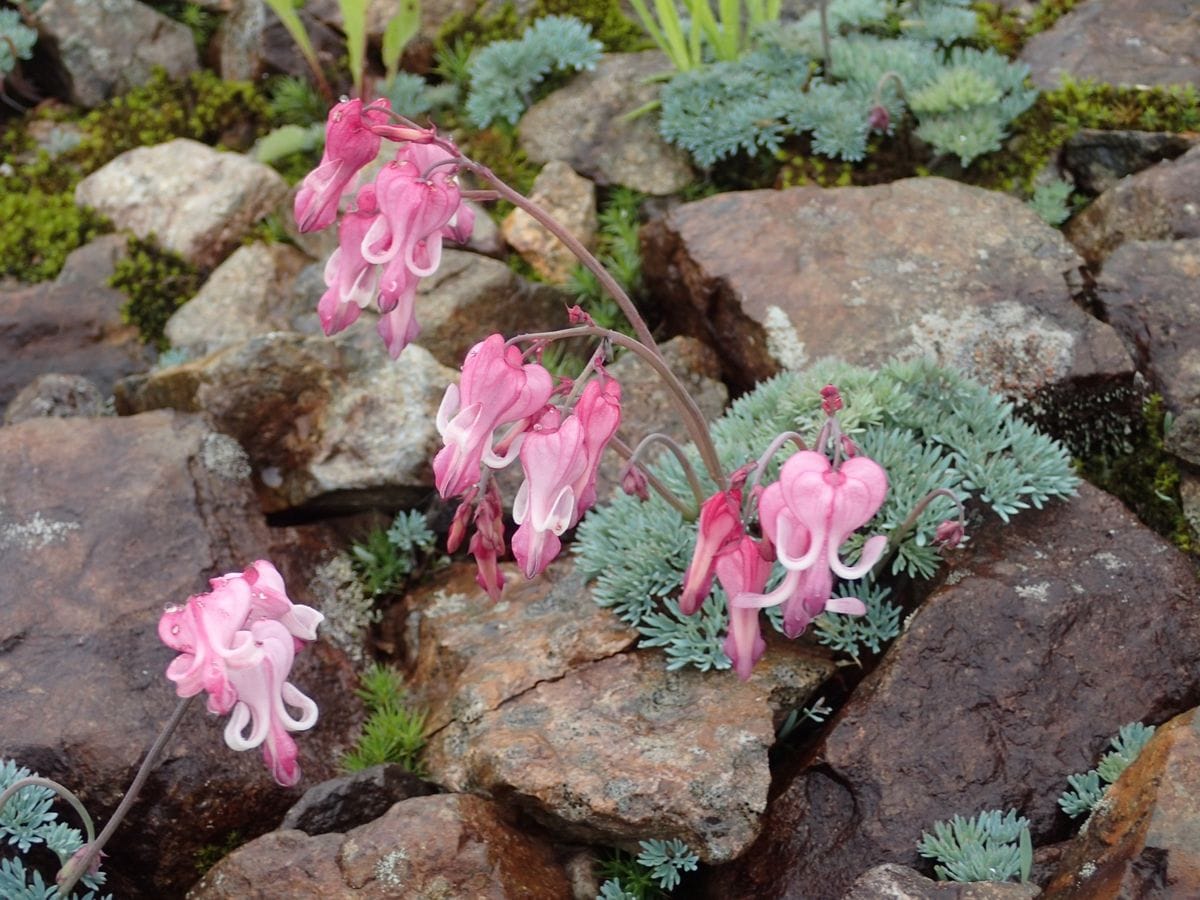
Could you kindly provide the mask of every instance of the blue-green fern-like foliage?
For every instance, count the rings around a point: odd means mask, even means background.
[[[55,795],[52,790],[38,785],[32,785],[21,789],[6,801],[0,816],[0,896],[6,900],[48,900],[61,897],[52,878],[48,885],[40,872],[27,866],[22,856],[35,847],[43,846],[57,856],[61,868],[84,845],[84,837],[78,829],[57,821],[58,815],[52,808]],[[31,771],[10,760],[0,760],[0,791],[31,775]],[[94,892],[104,883],[103,871],[96,875],[85,875],[81,881],[91,890],[82,895],[71,893],[78,900],[96,900]]]
[[[32,58],[32,51],[37,39],[37,31],[24,23],[19,13],[12,9],[0,9],[0,85],[4,76],[13,71],[19,60],[28,60]]]
[[[991,809],[970,819],[955,815],[951,821],[935,823],[933,834],[924,833],[918,845],[918,852],[924,857],[939,860],[934,870],[939,879],[962,882],[991,881],[1003,882],[1019,876],[1022,882],[1028,881],[1032,864],[1032,847],[1028,820],[1011,810],[1006,813]]]
[[[662,90],[660,129],[666,139],[688,150],[699,164],[706,167],[735,153],[775,152],[788,134],[810,133],[814,152],[849,161],[862,160],[868,151],[870,111],[878,104],[889,111],[889,131],[910,112],[916,120],[916,134],[939,152],[957,156],[965,167],[979,155],[998,150],[1012,120],[1033,103],[1037,91],[1025,86],[1028,69],[995,53],[955,44],[974,35],[977,21],[966,0],[924,0],[920,5],[886,0],[834,0],[828,6],[832,55],[824,72],[819,67],[822,51],[818,13],[812,12],[794,24],[763,34],[756,49],[735,61],[712,65],[675,76]],[[898,33],[889,31],[895,21],[899,22]]]
[[[889,476],[889,494],[873,520],[840,549],[844,557],[855,558],[866,535],[895,533],[924,496],[943,487],[963,501],[974,499],[1006,521],[1021,510],[1072,494],[1077,484],[1066,449],[1015,415],[1011,404],[963,376],[925,361],[894,363],[878,371],[826,359],[803,372],[784,372],[739,399],[712,427],[715,445],[728,472],[758,456],[778,433],[793,429],[812,442],[824,421],[819,390],[825,384],[837,384],[847,406],[837,414],[842,428]],[[726,669],[730,664],[721,647],[726,620],[726,600],[718,584],[695,616],[681,615],[676,600],[694,546],[697,527],[653,492],[646,503],[624,494],[593,510],[580,525],[574,547],[583,574],[594,581],[595,602],[612,609],[642,635],[641,646],[663,648],[670,668]],[[900,631],[900,609],[887,598],[888,586],[869,577],[836,588],[841,595],[861,598],[869,611],[860,620],[824,615],[815,623],[818,640],[856,659],[867,652],[876,653]],[[900,540],[888,570],[892,574],[927,579],[939,569],[940,553],[933,545],[937,524],[957,514],[950,498],[938,497],[927,506],[912,529]],[[671,456],[650,467],[681,497],[689,494],[681,468]],[[773,481],[787,454],[781,451],[767,469],[762,484]],[[767,612],[777,630],[782,630],[778,608]],[[778,565],[768,588],[784,577]]]
[[[467,114],[472,123],[481,128],[500,118],[514,125],[531,101],[533,87],[554,70],[581,70],[594,68],[602,52],[602,44],[590,37],[591,30],[589,26],[570,16],[546,16],[535,21],[518,40],[495,41],[474,55],[470,64],[470,90],[466,105]]]
[[[1155,732],[1155,726],[1146,726],[1140,722],[1132,722],[1121,727],[1117,735],[1110,739],[1112,750],[1104,755],[1095,769],[1069,776],[1067,780],[1070,788],[1059,797],[1058,804],[1068,816],[1075,817],[1092,812],[1101,801],[1107,789],[1138,756]]]

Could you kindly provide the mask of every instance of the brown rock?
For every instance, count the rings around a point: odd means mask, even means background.
[[[67,418],[80,416],[91,417],[102,415],[104,410],[104,399],[96,385],[82,376],[48,373],[39,376],[16,395],[5,410],[2,423],[8,425],[34,418],[47,417]]]
[[[1041,89],[1057,89],[1064,74],[1077,80],[1088,79],[1104,83],[1128,85],[1172,85],[1192,83],[1200,80],[1200,9],[1186,0],[1090,0],[1079,5],[1060,19],[1048,30],[1033,36],[1022,51],[1020,60],[1030,66],[1032,82]]]
[[[286,814],[279,826],[281,830],[298,829],[311,836],[334,832],[341,833],[368,823],[385,814],[392,805],[415,796],[426,796],[434,792],[433,787],[397,764],[380,764],[358,771],[350,772],[312,786]]]
[[[575,302],[571,296],[553,286],[525,281],[502,262],[470,252],[448,249],[443,252],[441,264],[434,274],[422,280],[418,288],[417,317],[422,329],[416,341],[444,365],[456,369],[460,368],[469,348],[492,332],[511,335],[529,331],[551,330],[567,326],[565,308]]]
[[[786,683],[790,703],[803,704],[833,670],[827,659],[814,657],[794,646],[772,650],[748,683],[728,672],[666,671],[664,658],[656,653],[625,653],[574,667],[559,679],[542,681],[471,722],[457,720],[431,736],[425,758],[433,779],[448,788],[505,797],[567,838],[607,843],[624,843],[647,838],[680,838],[705,861],[724,861],[739,855],[757,835],[770,781],[767,752],[774,740],[772,702]]]
[[[1194,709],[1161,726],[1133,763],[1107,791],[1101,803],[1067,851],[1060,870],[1046,888],[1046,900],[1105,900],[1109,898],[1200,897],[1200,726]]]
[[[158,640],[155,629],[164,605],[206,589],[206,577],[240,569],[265,551],[267,534],[245,472],[223,436],[214,434],[195,417],[160,412],[128,418],[39,419],[0,429],[0,571],[0,753],[78,791],[93,817],[105,822],[124,793],[138,761],[178,701],[163,673],[173,654]],[[108,848],[109,888],[123,898],[176,896],[195,876],[195,853],[206,844],[221,844],[233,829],[250,836],[272,826],[299,794],[276,786],[257,752],[235,753],[220,739],[224,724],[194,702],[131,814]],[[292,680],[319,704],[322,720],[297,740],[306,780],[327,778],[361,712],[352,697],[353,680],[344,658],[319,643],[299,654]],[[302,591],[290,586],[296,602],[306,602]]]
[[[1137,360],[1139,369],[1146,373],[1174,411],[1200,407],[1200,291],[1200,241],[1200,237],[1178,241],[1136,241],[1122,245],[1107,259],[1096,289],[1107,319],[1120,333]]]
[[[222,432],[236,437],[245,447],[254,466],[262,500],[271,511],[312,502],[343,508],[413,505],[427,494],[433,478],[429,462],[441,443],[433,420],[445,388],[454,376],[419,346],[411,346],[394,362],[375,335],[361,330],[335,340],[276,331],[226,348],[204,358],[122,383],[117,392],[117,409],[123,413],[165,408],[204,412]]]
[[[1071,174],[1078,190],[1091,194],[1099,194],[1115,185],[1125,176],[1135,174],[1161,161],[1175,159],[1197,144],[1196,136],[1166,132],[1116,131],[1096,129],[1082,129],[1069,138],[1063,149],[1063,165]]]
[[[1039,892],[1035,885],[992,882],[962,883],[933,881],[906,867],[894,864],[884,864],[869,870],[857,879],[841,900],[878,900],[883,897],[892,900],[1025,900],[1038,896]]]
[[[40,375],[51,372],[86,376],[106,396],[117,379],[150,368],[155,352],[141,344],[136,329],[121,322],[120,309],[125,300],[124,295],[105,284],[125,246],[125,239],[110,234],[72,252],[55,281],[11,290],[0,290],[0,407],[7,405],[20,390]]]
[[[878,668],[865,679],[837,717],[811,762],[773,802],[760,839],[740,861],[716,874],[712,896],[727,896],[839,898],[863,871],[884,861],[918,866],[917,840],[935,821],[988,809],[1016,809],[1031,821],[1034,844],[1059,838],[1063,820],[1055,802],[1069,774],[1091,768],[1098,750],[1126,721],[1160,721],[1190,706],[1200,685],[1200,666],[1192,649],[1200,638],[1196,575],[1189,561],[1142,525],[1115,499],[1085,484],[1076,499],[1022,515],[1013,525],[986,527],[953,564],[943,583],[915,613]]]
[[[580,73],[569,84],[531,107],[519,121],[520,144],[532,161],[542,163],[564,159],[574,169],[602,186],[621,185],[654,195],[668,195],[680,191],[692,181],[693,175],[687,153],[666,143],[657,132],[654,115],[644,115],[628,120],[623,116],[657,99],[659,86],[651,77],[671,70],[665,55],[654,51],[634,54],[606,54],[592,71]]]
[[[1065,233],[1089,262],[1100,263],[1118,246],[1125,241],[1178,239],[1200,237],[1200,145],[1173,161],[1163,162],[1121,181],[1100,196],[1071,222]]]
[[[555,160],[546,164],[536,178],[528,198],[544,209],[581,243],[590,249],[598,228],[594,184],[575,173],[567,163]],[[513,210],[503,222],[501,230],[506,241],[542,276],[554,283],[565,283],[578,261],[577,257],[556,237],[524,210],[518,208]]]
[[[1134,370],[1116,332],[1086,314],[1073,301],[1066,281],[1082,263],[1060,235],[1014,198],[938,178],[919,178],[873,187],[826,189],[812,187],[722,194],[678,207],[643,230],[646,283],[677,328],[711,342],[725,362],[727,379],[745,389],[782,368],[799,368],[813,359],[832,355],[856,364],[876,364],[894,355],[924,355],[961,370],[999,392],[1026,400],[1048,393],[1070,393],[1081,399],[1129,382]]]
[[[235,0],[229,13],[223,19],[215,37],[221,78],[225,80],[259,81],[269,74],[285,74],[305,79],[312,78],[311,70],[295,42],[279,19],[263,0]],[[325,72],[335,72],[344,69],[337,61],[345,52],[345,42],[338,32],[314,16],[310,10],[301,7],[297,12]]]
[[[297,831],[275,831],[243,847],[218,864],[188,894],[189,900],[250,900],[286,897],[328,900],[372,900],[376,898],[450,898],[500,900],[560,900],[570,896],[568,881],[545,844],[510,827],[490,801],[467,795],[442,795],[413,798],[396,804],[381,818],[341,835],[329,834],[311,837]]]
[[[637,635],[611,612],[596,605],[569,557],[549,569],[543,577],[531,582],[518,581],[507,588],[500,602],[495,604],[475,583],[475,564],[457,564],[421,590],[421,596],[409,599],[412,610],[402,632],[411,636],[407,655],[416,662],[410,680],[414,697],[430,710],[426,728],[433,734],[453,721],[470,723],[538,684],[560,678],[574,667],[608,657],[631,646]]]
[[[242,154],[218,151],[200,142],[181,138],[163,144],[128,150],[82,180],[75,189],[75,203],[92,207],[111,220],[118,229],[127,229],[144,239],[153,234],[160,244],[201,268],[211,268],[235,250],[254,223],[278,207],[289,192],[286,183],[273,169]]]

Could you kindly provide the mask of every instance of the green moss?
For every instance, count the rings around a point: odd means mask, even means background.
[[[1102,454],[1075,462],[1077,471],[1089,481],[1119,498],[1148,526],[1170,540],[1182,550],[1188,551],[1194,548],[1191,532],[1183,512],[1179,489],[1180,475],[1175,458],[1165,451],[1163,438],[1167,415],[1162,395],[1154,394],[1147,399],[1143,407],[1141,421],[1137,423],[1123,452]]]
[[[160,247],[153,238],[144,240],[131,236],[127,243],[127,256],[118,262],[108,284],[125,293],[128,299],[121,307],[122,319],[138,328],[143,342],[153,344],[163,351],[169,346],[164,334],[165,325],[172,314],[197,292],[203,280],[199,271],[192,265],[177,255]]]
[[[652,43],[640,25],[636,23],[623,13],[619,0],[589,0],[581,3],[576,0],[536,0],[530,15],[531,21],[547,15],[568,15],[573,16],[591,27],[593,37],[600,41],[608,52],[628,52],[654,47]]]
[[[107,229],[107,222],[90,210],[77,208],[70,193],[46,194],[37,189],[28,191],[16,190],[0,190],[0,221],[5,225],[0,231],[0,270],[24,282],[34,282],[52,279],[57,275],[70,252]]]
[[[197,873],[203,875],[224,858],[245,843],[246,839],[239,830],[235,829],[229,832],[221,843],[208,844],[202,847],[195,852],[194,862]]]
[[[972,4],[979,22],[979,37],[982,43],[1010,57],[1016,57],[1029,39],[1053,26],[1059,19],[1077,6],[1081,0],[1043,0],[1027,19],[997,3],[991,2],[977,2]]]
[[[455,13],[448,17],[439,29],[434,41],[435,50],[441,52],[458,44],[469,49],[481,48],[494,41],[520,38],[524,25],[512,2],[505,2],[492,14],[477,14]]]

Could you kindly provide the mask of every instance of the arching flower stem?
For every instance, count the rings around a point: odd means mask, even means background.
[[[676,457],[687,479],[694,496],[696,505],[686,517],[690,522],[697,515],[699,507],[707,497],[691,464],[680,445],[667,435],[659,432],[654,432],[645,436],[627,458],[627,465],[638,465],[649,481],[654,478],[641,463],[640,458],[644,449],[656,443],[665,447]]]

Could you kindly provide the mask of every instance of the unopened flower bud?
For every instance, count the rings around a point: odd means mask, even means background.
[[[820,391],[820,395],[822,399],[822,410],[827,416],[831,416],[837,411],[842,409],[844,405],[838,389],[834,385],[830,384],[823,387]]]
[[[942,521],[937,527],[933,544],[944,549],[953,549],[961,543],[964,537],[964,529],[962,523],[956,519]]]
[[[867,123],[870,130],[882,133],[887,132],[890,124],[890,115],[886,107],[881,104],[873,107],[868,114]]]
[[[848,458],[852,458],[858,455],[860,451],[855,442],[849,436],[842,434],[840,438],[843,453]]]
[[[469,490],[455,512],[447,536],[447,553],[454,553],[460,546],[465,537],[468,521],[471,517],[477,492],[477,487],[473,486]]]
[[[581,325],[595,326],[595,322],[589,314],[577,304],[567,309],[569,323],[573,325]]]
[[[621,477],[621,488],[627,494],[638,497],[640,501],[645,502],[649,499],[648,482],[645,475],[639,467],[635,465],[625,467]]]

